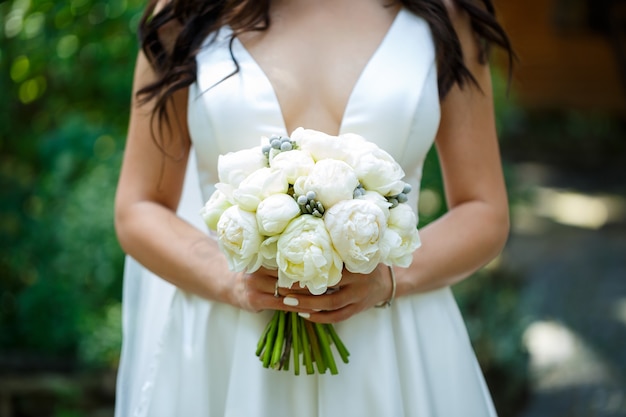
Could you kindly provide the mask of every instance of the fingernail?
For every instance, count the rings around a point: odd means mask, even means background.
[[[283,298],[283,302],[285,305],[292,306],[298,306],[299,303],[298,299],[297,299],[293,297],[287,296]]]
[[[310,314],[305,312],[299,312],[298,315],[303,318],[308,319],[310,318]]]

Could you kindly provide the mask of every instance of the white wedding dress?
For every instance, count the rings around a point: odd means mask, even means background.
[[[116,417],[332,417],[419,417],[495,417],[493,405],[473,352],[464,323],[449,288],[397,299],[390,309],[369,309],[335,326],[351,353],[349,364],[339,363],[339,375],[300,375],[263,368],[255,353],[256,343],[272,312],[253,314],[220,303],[207,301],[169,285],[128,257],[125,270],[123,312],[124,342],[118,378]],[[403,167],[413,188],[411,203],[416,206],[423,161],[437,130],[440,116],[434,46],[427,23],[406,10],[401,10],[352,91],[339,133],[355,132],[385,148]],[[189,167],[179,214],[204,230],[199,211],[217,181],[216,166],[218,154],[258,145],[261,135],[287,134],[278,101],[268,79],[240,42],[234,41],[233,50],[241,71],[224,80],[235,68],[228,49],[228,31],[222,30],[214,43],[205,47],[197,57],[198,81],[190,88],[188,121],[195,150]]]

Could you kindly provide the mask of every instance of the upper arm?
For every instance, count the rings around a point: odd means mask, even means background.
[[[177,207],[181,192],[190,145],[187,127],[187,90],[178,90],[173,96],[167,108],[167,113],[170,120],[170,127],[159,124],[158,118],[152,116],[154,100],[143,104],[137,101],[136,92],[148,83],[154,81],[156,76],[144,53],[139,53],[135,70],[133,94],[128,134],[116,197],[116,212],[120,214],[135,203],[147,201],[154,202],[174,211]]]
[[[449,14],[462,46],[465,64],[474,77],[478,85],[468,82],[461,88],[457,85],[453,86],[441,103],[441,123],[436,139],[436,145],[442,169],[448,204],[451,208],[469,201],[484,201],[503,214],[508,213],[506,196],[496,133],[491,78],[489,66],[481,63],[478,40],[471,28],[469,17],[455,6],[452,0],[445,0],[449,10]]]

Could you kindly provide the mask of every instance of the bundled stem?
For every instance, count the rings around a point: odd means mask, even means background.
[[[330,344],[334,344],[343,362],[348,363],[348,351],[331,324],[321,324],[309,322],[293,312],[275,311],[272,318],[267,325],[262,334],[257,345],[256,354],[263,363],[264,367],[279,370],[289,370],[290,357],[293,357],[293,367],[295,376],[300,374],[301,357],[307,374],[314,374],[316,367],[318,373],[325,373],[328,369],[332,375],[339,373]]]

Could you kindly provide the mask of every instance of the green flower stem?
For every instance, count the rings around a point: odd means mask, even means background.
[[[320,349],[317,336],[311,322],[305,320],[304,324],[308,335],[314,359],[316,363],[317,367],[319,373],[324,374],[326,371],[327,367]]]
[[[278,315],[278,323],[277,332],[274,343],[272,357],[271,356],[270,366],[275,369],[280,369],[281,365],[282,349],[284,344],[285,326],[285,321],[286,313],[283,311],[277,311]]]
[[[281,358],[280,368],[279,369],[286,371],[288,371],[290,366],[289,362],[290,362],[291,351],[291,347],[290,346],[286,346],[284,350],[283,354]],[[286,343],[287,345],[287,340]]]
[[[318,373],[324,374],[328,369],[332,375],[339,373],[331,344],[335,345],[344,363],[348,363],[349,353],[336,332],[332,324],[321,324],[313,323],[301,317],[296,312],[275,311],[271,319],[265,328],[257,345],[256,354],[262,362],[264,367],[288,371],[290,366],[291,356],[293,356],[293,367],[295,375],[300,375],[301,364],[303,365],[307,374],[314,374],[316,367]]]
[[[345,346],[336,332],[332,324],[326,324],[325,327],[327,328],[328,332],[340,355],[344,363],[348,363],[349,362],[348,358],[349,352]]]
[[[270,362],[272,355],[272,349],[274,344],[276,331],[277,329],[280,314],[279,311],[275,311],[274,315],[271,321],[271,327],[269,331],[263,355],[263,367],[268,368],[270,364]]]
[[[306,373],[310,375],[314,373],[311,354],[311,348],[307,334],[306,325],[306,320],[303,319],[300,323],[301,324],[300,328],[302,347],[303,352],[304,364],[306,368]]]
[[[292,321],[290,313],[285,312],[285,328],[284,345],[282,350],[282,354],[280,360],[280,369],[288,371],[290,364],[289,365],[292,349],[293,338],[292,329]]]
[[[290,313],[292,330],[291,332],[292,336],[292,340],[294,363],[294,374],[299,376],[300,370],[300,352],[301,346],[300,342],[301,340],[300,336],[299,329],[300,320],[304,320],[294,312]]]
[[[265,328],[262,335],[259,340],[256,351],[256,356],[260,356],[261,355],[266,344],[266,341],[271,328],[274,322],[272,318],[268,323]]]
[[[332,375],[338,374],[338,372],[334,358],[330,346],[330,342],[326,327],[322,324],[316,323],[313,326],[316,332],[318,339],[322,355],[325,359],[325,363],[329,369]]]

